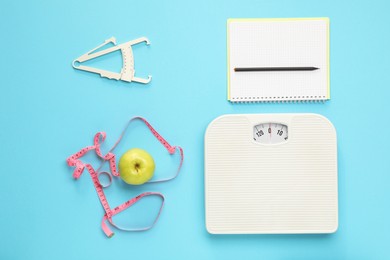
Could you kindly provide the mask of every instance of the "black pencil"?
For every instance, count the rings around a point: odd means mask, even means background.
[[[320,68],[314,67],[245,67],[241,68],[234,68],[234,71],[239,72],[244,72],[263,71],[311,71],[319,69]]]

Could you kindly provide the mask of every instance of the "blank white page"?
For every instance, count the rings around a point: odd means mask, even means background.
[[[329,88],[329,18],[297,18],[295,19],[229,19],[227,24],[228,58],[228,100],[235,102],[262,101],[324,100],[330,99]],[[235,72],[234,68],[241,67],[316,67],[320,69],[312,71],[277,71],[265,72],[261,71],[249,72]]]

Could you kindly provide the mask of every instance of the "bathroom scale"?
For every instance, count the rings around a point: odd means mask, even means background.
[[[205,135],[205,202],[206,228],[209,233],[216,234],[289,234],[312,233],[334,233],[338,227],[337,145],[336,131],[332,123],[326,117],[316,114],[236,114],[219,116],[208,125]]]

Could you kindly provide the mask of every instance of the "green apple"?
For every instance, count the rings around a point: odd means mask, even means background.
[[[120,176],[122,180],[129,184],[134,185],[140,185],[146,182],[152,178],[154,173],[155,167],[155,163],[152,156],[144,150],[138,148],[134,148],[129,150],[123,154],[119,161],[119,170]]]

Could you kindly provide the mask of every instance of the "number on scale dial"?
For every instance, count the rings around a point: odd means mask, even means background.
[[[286,142],[288,139],[288,129],[287,125],[282,124],[278,123],[264,123],[256,125],[255,125],[253,129],[253,139],[258,142],[265,144],[273,144],[277,143]]]

